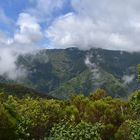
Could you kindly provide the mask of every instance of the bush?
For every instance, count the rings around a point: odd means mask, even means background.
[[[69,122],[65,123],[60,123],[54,126],[51,131],[48,140],[92,140],[90,139],[95,140],[101,140],[101,136],[100,132],[101,134],[103,127],[104,129],[104,125],[100,123],[95,123],[93,126],[92,124],[81,121],[81,122],[77,124],[67,123]]]
[[[0,103],[0,140],[8,140],[15,139],[16,137],[16,135],[15,131],[16,125],[15,125],[16,123],[13,117],[5,110],[4,106]]]
[[[134,92],[130,98],[130,106],[133,113],[135,115],[139,118],[140,116],[140,90],[138,90]]]
[[[117,140],[139,140],[140,138],[140,120],[128,120],[124,122],[120,127],[117,132],[115,136]]]

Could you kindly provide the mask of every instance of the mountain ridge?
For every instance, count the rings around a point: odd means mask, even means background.
[[[119,97],[126,98],[134,89],[138,87],[137,80],[136,82],[137,76],[137,66],[140,62],[140,53],[132,53],[121,51],[115,51],[99,49],[81,50],[77,48],[69,48],[67,49],[61,49],[43,50],[36,52],[38,53],[32,54],[20,55],[17,61],[17,66],[25,68],[27,72],[27,76],[19,81],[14,81],[15,83],[19,83],[32,88],[40,92],[48,93],[46,94],[51,95],[57,98],[64,99],[68,99],[71,95],[76,94],[83,93],[84,95],[88,95],[92,92],[97,88],[102,88],[107,90],[108,94],[114,97]],[[3,81],[1,77],[0,82],[4,82]]]

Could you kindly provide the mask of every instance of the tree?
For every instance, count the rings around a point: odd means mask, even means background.
[[[107,96],[107,94],[105,90],[98,88],[95,92],[91,93],[90,98],[92,100],[99,100]]]
[[[140,64],[138,64],[137,69],[138,77],[138,81],[140,84]]]
[[[140,120],[127,120],[123,123],[122,124],[119,128],[116,134],[115,135],[116,140],[139,140],[140,138]]]
[[[3,104],[0,103],[0,139],[3,140],[7,140],[16,139],[16,135],[15,131],[16,127],[16,122],[14,118],[7,112],[3,105]]]
[[[101,134],[104,127],[104,125],[100,123],[95,123],[93,126],[91,123],[87,123],[82,121],[81,122],[77,124],[73,123],[66,122],[60,123],[54,126],[51,131],[48,140],[101,140]]]
[[[136,115],[139,119],[140,115],[140,90],[136,90],[130,97],[130,106],[131,110],[135,116]]]

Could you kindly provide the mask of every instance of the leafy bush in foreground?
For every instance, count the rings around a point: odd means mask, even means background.
[[[103,127],[104,129],[104,125],[100,123],[95,123],[93,126],[91,123],[87,123],[82,121],[83,122],[81,122],[77,124],[65,123],[61,123],[54,126],[51,131],[48,140],[101,140],[101,135],[100,137]]]
[[[12,140],[19,139],[28,140],[26,139],[43,140],[45,139],[50,140],[111,140],[139,140],[140,136],[140,112],[139,114],[140,106],[139,98],[140,96],[140,91],[135,91],[128,101],[120,99],[114,99],[111,97],[106,95],[105,91],[99,89],[94,93],[92,93],[88,98],[83,95],[73,96],[70,100],[64,101],[57,100],[53,99],[33,98],[28,96],[22,98],[18,98],[13,96],[5,96],[4,93],[0,95],[0,139],[5,140]]]
[[[117,138],[115,139],[122,140],[139,140],[140,138],[140,120],[126,120],[120,127],[117,132],[115,136]]]

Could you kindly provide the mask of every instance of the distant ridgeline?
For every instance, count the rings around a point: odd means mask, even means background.
[[[84,95],[88,95],[97,88],[101,87],[107,91],[107,93],[113,97],[119,97],[126,98],[132,91],[138,87],[136,76],[137,73],[136,70],[137,65],[140,63],[140,53],[130,53],[119,51],[112,51],[100,49],[92,49],[87,51],[81,50],[76,49],[78,48],[70,48],[68,49],[62,49],[42,50],[35,54],[27,54],[19,57],[16,63],[18,67],[22,67],[27,71],[27,75],[23,78],[16,80],[14,82],[28,87],[47,94],[60,99],[67,99],[71,96],[79,93],[83,93]],[[13,82],[6,78],[1,76],[0,81],[8,83]]]
[[[25,87],[21,85],[13,84],[0,83],[0,94],[4,94],[5,96],[12,95],[20,98],[28,96],[30,96],[34,98],[40,97],[43,98],[50,99],[54,99],[54,98],[50,96],[40,92],[38,92],[33,89]]]

